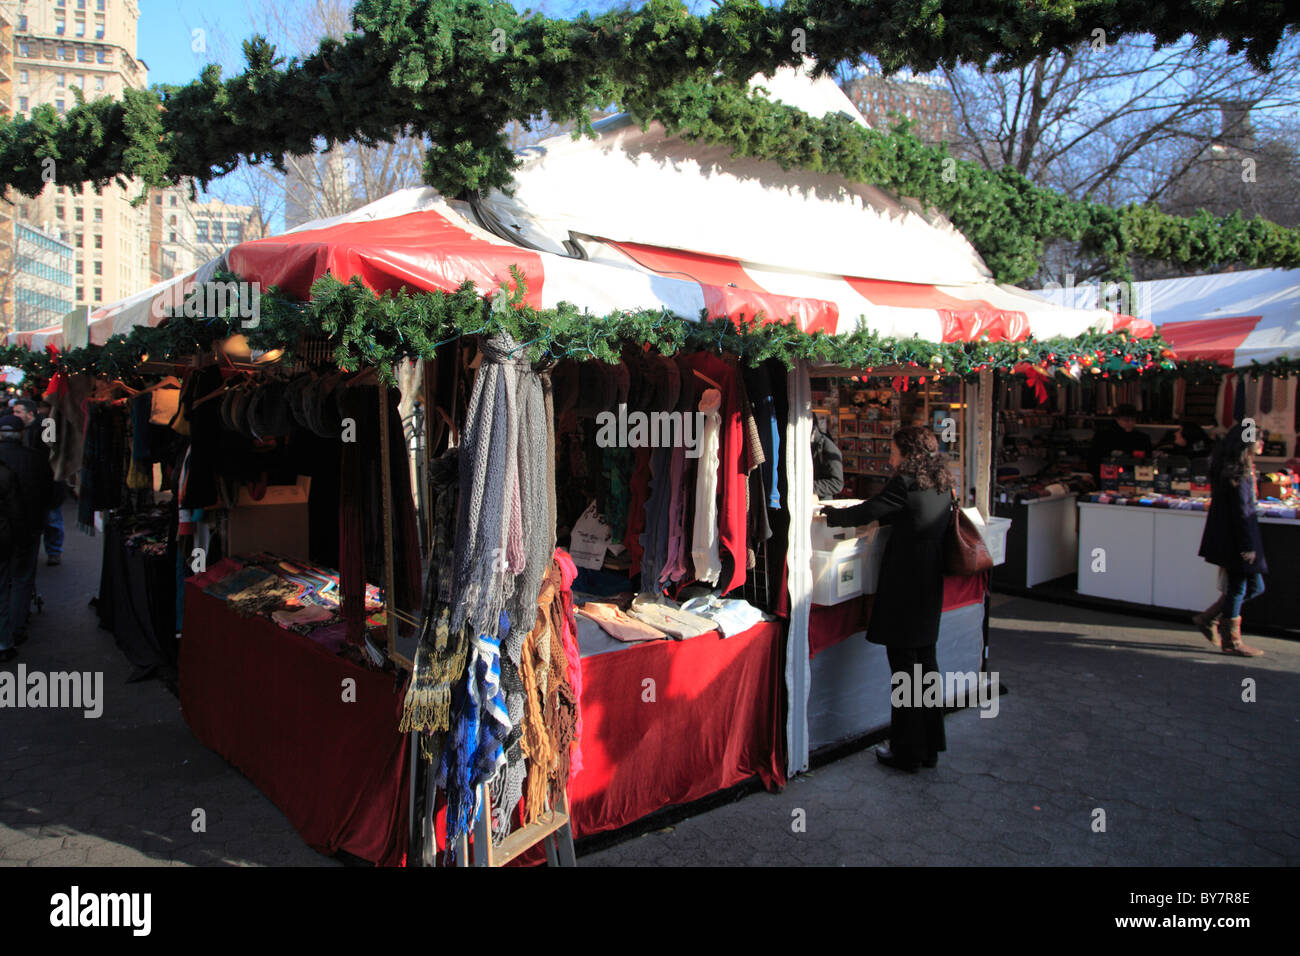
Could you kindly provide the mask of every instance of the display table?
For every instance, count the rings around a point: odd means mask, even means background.
[[[1075,573],[1078,550],[1078,536],[1077,495],[1071,494],[1061,497],[1032,499],[1016,503],[998,503],[995,514],[1013,520],[1008,534],[1005,564],[994,568],[993,583],[1017,587],[1029,587]]]
[[[770,790],[785,784],[783,623],[766,621],[730,638],[706,635],[682,641],[656,641],[582,659],[582,770],[570,781],[569,796],[575,838],[617,829],[665,807],[696,800],[757,775]]]
[[[328,855],[341,851],[380,865],[398,865],[405,851],[408,825],[407,738],[397,730],[405,685],[390,674],[367,670],[323,649],[313,641],[262,618],[236,617],[223,602],[187,583],[180,657],[180,697],[184,718],[196,737],[242,772],[282,810],[306,843]],[[344,680],[355,680],[355,701],[344,700]]]
[[[164,554],[154,555],[131,551],[125,547],[119,521],[112,518],[104,527],[100,585],[95,606],[100,625],[113,633],[116,643],[134,668],[130,681],[157,677],[169,682],[175,681],[177,659],[176,624],[177,574],[175,550],[170,546]]]
[[[1079,502],[1078,592],[1091,596],[1184,611],[1199,611],[1212,604],[1218,594],[1219,569],[1197,555],[1206,521],[1206,511]],[[1290,628],[1300,627],[1300,598],[1292,584],[1300,573],[1300,522],[1290,519],[1261,517],[1259,521],[1270,572],[1266,577],[1266,594],[1244,605],[1243,618],[1245,625]]]

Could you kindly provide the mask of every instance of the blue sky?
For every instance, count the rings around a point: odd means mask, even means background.
[[[265,29],[267,0],[140,0],[140,16],[138,32],[138,56],[149,65],[149,83],[183,84],[195,79],[206,64],[212,61],[221,64],[227,74],[242,70],[241,41]],[[511,0],[517,9],[537,9],[551,16],[566,17],[585,9],[597,12],[619,5],[611,0],[580,2],[573,0],[527,1]],[[297,13],[317,6],[317,0],[273,0],[275,7],[291,18]],[[206,52],[194,52],[195,30],[201,30]],[[692,10],[702,12],[712,5],[705,0],[687,3]],[[283,44],[272,35],[271,40],[283,48]]]

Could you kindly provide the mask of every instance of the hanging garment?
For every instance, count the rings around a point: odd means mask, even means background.
[[[523,646],[535,623],[540,591],[547,575],[554,546],[554,478],[552,438],[555,425],[549,414],[542,377],[533,367],[526,351],[515,347],[505,353],[514,363],[513,381],[507,380],[516,425],[507,431],[514,441],[512,502],[517,501],[510,523],[512,543],[517,533],[517,558],[511,560],[511,567],[519,567],[506,606],[512,626],[503,644],[501,672],[510,723],[504,745],[506,761],[494,806],[503,812],[492,821],[498,832],[508,832],[509,820],[524,791],[526,774],[523,729],[517,725],[525,715],[525,689],[521,674]],[[546,661],[540,663],[545,682]]]
[[[657,591],[659,581],[667,563],[668,541],[670,530],[670,509],[672,489],[669,484],[674,448],[662,447],[653,450],[648,471],[650,493],[644,506],[645,520],[645,532],[640,536],[642,589],[646,591]]]
[[[581,741],[583,728],[581,705],[583,684],[580,655],[577,639],[577,625],[573,599],[572,587],[577,575],[577,569],[568,553],[558,547],[553,555],[560,574],[561,636],[566,662],[567,681],[574,698],[573,728],[568,775],[570,779],[582,769]]]
[[[634,453],[634,461],[631,480],[627,529],[623,539],[623,543],[630,561],[629,576],[634,578],[640,575],[643,552],[641,537],[646,527],[647,519],[646,509],[650,494],[650,485],[651,456],[654,449],[647,447],[638,447]]]
[[[1247,416],[1246,403],[1246,378],[1243,374],[1236,376],[1236,384],[1233,402],[1233,423],[1240,422]]]
[[[453,448],[430,464],[429,485],[432,502],[431,558],[427,573],[413,671],[404,700],[400,729],[404,732],[417,731],[430,736],[423,751],[429,755],[441,754],[449,725],[452,685],[464,675],[468,657],[469,637],[466,627],[454,632],[450,629],[454,567],[454,534],[459,496],[458,474],[459,452]]]
[[[1272,411],[1274,392],[1273,386],[1274,382],[1273,377],[1269,374],[1265,374],[1258,384],[1258,396],[1257,403],[1259,412],[1262,416],[1268,414]]]
[[[763,363],[755,367],[744,369],[743,380],[758,428],[764,459],[761,465],[762,486],[768,490],[768,507],[780,508],[780,471],[778,465],[781,432],[772,395],[773,381],[767,364]]]
[[[692,559],[696,578],[711,585],[717,585],[721,571],[719,547],[717,501],[718,492],[719,444],[721,393],[716,389],[707,389],[701,398],[699,411],[705,415],[703,433],[701,437],[695,493],[695,514],[692,538]]]
[[[692,486],[686,472],[685,448],[677,447],[671,450],[668,484],[669,488],[669,502],[667,522],[667,540],[664,565],[656,586],[647,590],[656,590],[669,582],[679,582],[689,571],[685,557],[688,534],[686,530],[686,505]]]
[[[746,477],[743,467],[744,442],[739,385],[739,373],[733,365],[713,355],[698,353],[687,357],[694,371],[720,385],[721,401],[718,410],[720,425],[718,433],[718,465],[716,480],[718,490],[717,513],[717,533],[722,566],[720,585],[724,594],[745,582],[746,570],[746,533],[747,517],[745,509]]]

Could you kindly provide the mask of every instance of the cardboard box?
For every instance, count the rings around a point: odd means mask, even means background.
[[[241,486],[236,506],[230,509],[228,522],[229,550],[232,555],[264,551],[305,561],[309,560],[309,534],[308,503],[311,477],[300,475],[296,484],[268,486],[261,500],[254,500],[246,486]]]

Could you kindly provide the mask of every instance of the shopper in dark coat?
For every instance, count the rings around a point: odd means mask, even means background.
[[[909,690],[915,679],[914,665],[921,664],[922,674],[938,673],[936,651],[943,597],[944,540],[951,519],[953,479],[933,431],[911,425],[895,432],[890,462],[893,474],[879,494],[858,506],[826,510],[825,515],[831,526],[865,525],[877,521],[890,528],[867,630],[868,641],[886,646],[892,674],[905,674]],[[913,708],[909,692],[906,706],[891,708],[891,748],[876,751],[881,762],[909,771],[920,765],[934,766],[945,745],[942,707]]]
[[[26,638],[26,624],[35,587],[36,563],[52,491],[52,474],[47,453],[29,446],[24,440],[24,424],[18,417],[10,415],[0,418],[0,462],[12,472],[18,486],[20,506],[15,515],[11,547],[0,562],[0,639],[19,646]]]
[[[1199,553],[1207,561],[1224,569],[1223,596],[1194,620],[1211,643],[1218,643],[1224,653],[1240,656],[1259,656],[1263,652],[1245,644],[1241,638],[1241,608],[1243,603],[1264,592],[1264,574],[1268,572],[1257,515],[1255,457],[1262,448],[1262,440],[1247,441],[1248,434],[1240,423],[1225,435],[1216,450],[1211,467],[1212,495]]]

